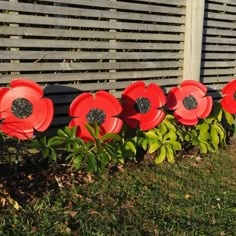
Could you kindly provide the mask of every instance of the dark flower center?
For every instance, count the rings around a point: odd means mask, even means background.
[[[188,95],[190,96],[186,96],[183,100],[183,104],[186,109],[191,110],[195,109],[197,107],[198,103],[196,99],[193,95]]]
[[[106,117],[106,113],[102,110],[97,108],[94,108],[92,109],[87,113],[86,118],[88,122],[90,125],[94,125],[95,121],[98,125],[102,125],[104,122]]]
[[[151,108],[151,104],[148,98],[142,97],[138,97],[140,98],[137,98],[134,105],[134,109],[139,113],[143,114],[147,113],[150,109]]]
[[[236,92],[234,92],[233,97],[235,101],[236,99]]]
[[[24,98],[18,98],[13,101],[11,109],[12,112],[17,118],[22,119],[29,117],[32,113],[33,111],[33,107],[31,103],[31,102]]]

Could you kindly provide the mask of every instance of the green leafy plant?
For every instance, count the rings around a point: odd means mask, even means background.
[[[39,140],[34,142],[34,146],[40,149],[42,153],[43,157],[48,157],[56,161],[60,153],[63,156],[64,160],[69,162],[70,165],[76,169],[83,168],[87,169],[90,172],[98,172],[103,170],[108,164],[112,162],[116,162],[118,158],[116,151],[115,146],[110,143],[111,140],[116,141],[120,140],[120,136],[117,134],[109,133],[105,134],[101,137],[99,137],[100,132],[100,128],[97,123],[92,126],[89,124],[85,125],[94,140],[85,141],[82,139],[76,136],[76,127],[71,128],[67,127],[57,130],[57,136],[52,137],[48,139],[44,137]]]
[[[145,151],[146,149],[149,154],[153,154],[155,157],[155,163],[158,164],[162,163],[166,158],[169,163],[174,163],[175,159],[175,156],[176,152],[181,150],[181,144],[180,142],[183,137],[181,131],[177,130],[177,127],[172,123],[173,119],[173,115],[167,115],[163,122],[156,128],[154,128],[144,133],[146,138],[142,141],[142,146]]]

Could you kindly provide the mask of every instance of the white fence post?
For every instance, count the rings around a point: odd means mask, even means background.
[[[201,64],[202,48],[203,29],[204,23],[205,0],[186,0],[186,8],[185,31],[184,54],[183,76],[183,80],[191,79],[192,80],[200,81]]]

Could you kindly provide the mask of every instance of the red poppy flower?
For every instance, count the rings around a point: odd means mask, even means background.
[[[159,109],[166,104],[166,98],[164,93],[159,86],[154,83],[150,84],[146,87],[144,81],[139,81],[129,85],[122,93],[122,104],[123,110],[121,116],[125,123],[131,128],[135,128],[139,126],[143,130],[147,130],[151,129],[155,127],[164,119],[165,115],[163,111]]]
[[[100,127],[100,136],[106,133],[119,133],[123,123],[122,120],[117,117],[121,112],[122,108],[118,100],[111,94],[105,91],[98,91],[94,96],[89,93],[83,93],[74,99],[69,108],[69,115],[75,118],[69,123],[69,127],[77,126],[77,136],[81,138],[86,141],[93,140],[88,130],[86,129],[85,124],[88,123],[92,125],[96,122]]]
[[[28,139],[33,137],[34,129],[38,131],[45,131],[51,123],[53,116],[53,104],[51,100],[47,98],[43,98],[43,91],[39,84],[29,80],[23,79],[16,79],[11,81],[10,86],[12,88],[4,88],[0,90],[0,119],[3,119],[0,127],[1,131],[10,136],[20,139]]]
[[[231,114],[236,114],[236,79],[233,80],[226,84],[222,90],[222,93],[223,97],[221,101],[221,104],[224,109]]]
[[[167,107],[171,110],[175,110],[174,113],[175,118],[181,123],[185,125],[196,125],[198,122],[198,118],[203,118],[207,117],[210,113],[212,108],[212,97],[209,96],[205,96],[207,91],[207,87],[201,83],[193,80],[186,80],[181,83],[180,87],[175,87],[170,90],[167,97]]]

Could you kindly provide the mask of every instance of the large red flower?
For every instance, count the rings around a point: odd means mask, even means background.
[[[2,122],[0,126],[1,131],[10,136],[20,139],[28,139],[33,137],[34,129],[38,131],[45,131],[51,123],[53,116],[54,111],[53,104],[51,100],[47,98],[43,98],[43,91],[39,84],[29,80],[23,79],[16,79],[11,81],[10,86],[12,88],[2,88],[0,91],[0,119],[2,119]]]
[[[148,130],[153,128],[157,126],[164,118],[165,114],[160,108],[166,104],[166,98],[164,93],[159,86],[154,83],[150,84],[146,87],[144,81],[139,81],[129,85],[122,93],[122,104],[123,110],[121,116],[125,123],[131,128],[135,128],[139,126],[143,130]]]
[[[233,80],[226,84],[222,90],[222,93],[223,97],[221,101],[221,104],[224,109],[231,114],[236,114],[236,79]]]
[[[185,125],[196,125],[198,122],[198,118],[203,118],[207,117],[210,113],[212,108],[212,97],[208,96],[205,96],[207,91],[207,87],[201,83],[193,80],[186,80],[181,83],[180,87],[175,87],[170,90],[167,97],[167,105],[170,110],[175,110],[174,113],[175,118],[181,123]]]
[[[119,133],[120,130],[123,124],[122,120],[117,117],[121,112],[122,108],[118,100],[111,94],[105,91],[98,91],[94,96],[89,93],[83,93],[74,99],[71,104],[69,108],[69,115],[75,118],[69,123],[69,127],[77,126],[77,136],[81,138],[86,141],[93,140],[88,130],[86,129],[85,124],[88,123],[92,125],[96,122],[100,127],[100,136],[106,133]]]

